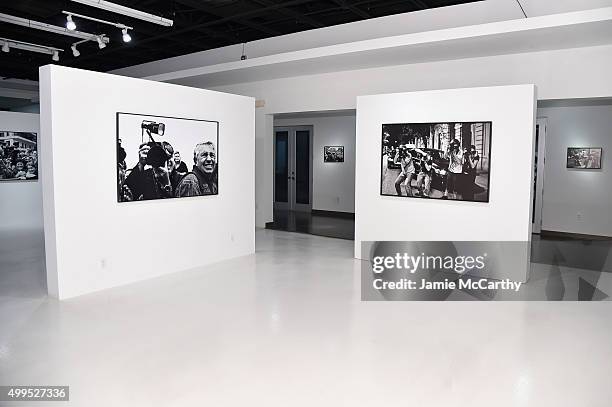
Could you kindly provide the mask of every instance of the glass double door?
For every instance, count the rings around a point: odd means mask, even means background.
[[[274,127],[274,208],[284,210],[311,211],[312,207],[312,126],[295,126],[293,127]]]

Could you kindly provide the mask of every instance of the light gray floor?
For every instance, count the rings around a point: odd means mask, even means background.
[[[197,269],[76,298],[59,303],[43,296],[41,235],[25,236],[19,248],[6,243],[18,240],[0,237],[0,384],[70,384],[72,406],[284,406],[468,406],[609,407],[612,402],[612,305],[608,302],[376,302],[360,302],[359,263],[352,258],[352,241],[260,229],[257,233],[257,254]],[[34,403],[38,405],[60,406],[66,403]]]

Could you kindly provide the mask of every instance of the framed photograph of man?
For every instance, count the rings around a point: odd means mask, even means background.
[[[5,181],[13,181],[38,180],[38,164],[37,133],[27,132],[0,131],[0,182]]]
[[[214,195],[218,195],[219,139],[219,122],[199,119],[190,119],[129,113],[117,113],[117,202],[124,202]]]
[[[324,162],[344,162],[344,146],[324,146]]]
[[[480,202],[489,202],[489,192],[492,126],[492,122],[438,122],[436,123],[403,123],[382,125],[381,174],[380,194],[386,196]]]
[[[567,150],[567,163],[566,168],[573,169],[601,169],[602,148],[598,147],[597,148],[591,147],[569,147]]]

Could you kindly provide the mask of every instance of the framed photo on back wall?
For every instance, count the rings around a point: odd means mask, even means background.
[[[324,146],[324,162],[344,162],[344,146]]]
[[[567,147],[567,161],[566,168],[571,169],[601,169],[602,147]]]
[[[38,154],[37,133],[26,132],[0,131],[0,182],[7,181],[38,180]]]

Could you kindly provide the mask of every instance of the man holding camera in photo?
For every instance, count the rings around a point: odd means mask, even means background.
[[[476,186],[475,182],[477,170],[477,166],[480,160],[478,153],[475,146],[471,145],[469,150],[464,154],[464,158],[463,171],[465,183],[462,195],[463,199],[468,200],[474,200],[475,190]]]
[[[400,145],[394,158],[394,163],[401,166],[401,171],[395,182],[395,188],[398,196],[402,196],[401,188],[401,184],[404,183],[406,190],[407,196],[413,196],[411,185],[412,178],[414,177],[415,169],[413,158],[406,145]]]
[[[166,168],[166,162],[172,154],[172,146],[168,143],[147,142],[149,143],[142,143],[139,147],[139,162],[131,171],[125,180],[125,184],[129,189],[133,200],[145,200],[165,198],[172,196],[172,189],[168,172]]]
[[[453,194],[453,199],[458,199],[458,194],[460,191],[460,184],[463,171],[464,151],[460,149],[460,143],[458,139],[453,139],[450,144],[448,155],[449,163],[447,175],[446,189],[445,190],[442,199],[448,199],[449,192]]]
[[[417,177],[417,193],[422,194],[421,196],[428,198],[430,194],[431,186],[431,182],[433,174],[433,157],[427,153],[423,153],[423,157],[422,157],[418,176]]]

